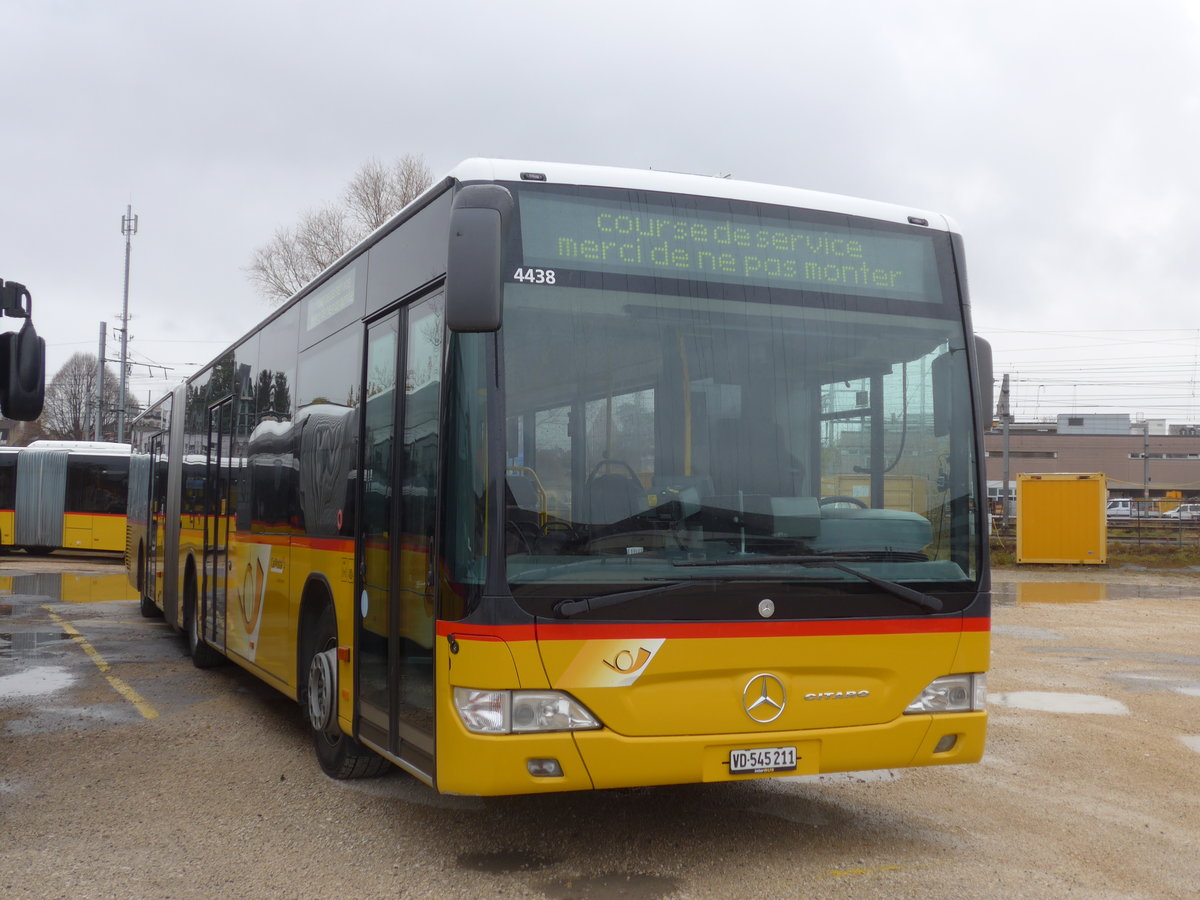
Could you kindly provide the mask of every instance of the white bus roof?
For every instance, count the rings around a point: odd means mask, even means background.
[[[927,220],[929,227],[945,231],[958,231],[952,220],[939,213],[875,201],[796,188],[708,176],[659,171],[532,161],[474,158],[463,161],[448,174],[460,182],[497,181],[543,183],[543,179],[522,178],[530,172],[544,177],[544,183],[619,188],[687,194],[725,199],[740,200],[841,213],[906,224],[913,217]]]
[[[24,449],[29,450],[65,450],[73,453],[95,455],[126,456],[130,454],[130,444],[126,443],[95,442],[85,441],[71,441],[39,440],[33,442]]]

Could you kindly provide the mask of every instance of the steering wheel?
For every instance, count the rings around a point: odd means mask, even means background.
[[[530,556],[534,554],[534,542],[520,523],[508,519],[505,525],[506,537],[506,556],[523,551]],[[511,534],[519,543],[519,547],[511,543],[508,539]]]
[[[822,506],[845,503],[860,508],[865,509],[869,508],[867,504],[858,498],[846,495],[833,495],[820,498],[818,502],[820,507]]]
[[[628,474],[631,480],[640,487],[641,483],[635,472],[629,464],[622,460],[605,458],[599,461],[593,468],[587,478],[585,483],[590,483],[597,477],[602,467],[611,465],[623,468]]]

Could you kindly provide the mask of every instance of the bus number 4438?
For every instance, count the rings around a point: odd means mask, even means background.
[[[555,284],[556,280],[556,275],[555,270],[551,269],[533,268],[517,268],[513,275],[513,279],[518,282],[536,284]]]

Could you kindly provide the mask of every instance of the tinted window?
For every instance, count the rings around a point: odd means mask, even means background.
[[[271,322],[262,330],[248,390],[252,397],[246,403],[254,411],[248,421],[253,423],[244,452],[243,483],[250,482],[241,492],[238,519],[239,528],[258,532],[285,533],[298,527],[296,492],[296,468],[293,436],[294,390],[299,307],[294,307]]]
[[[124,515],[126,510],[126,495],[128,482],[129,458],[72,457],[68,460],[65,511],[70,512],[115,514]]]
[[[305,351],[300,357],[296,385],[297,411],[291,438],[297,458],[295,471],[298,507],[296,522],[307,534],[318,536],[348,535],[353,533],[352,476],[357,430],[356,409],[360,385],[361,333],[358,327],[352,326]]]
[[[13,509],[15,500],[15,482],[17,458],[17,453],[0,453],[0,509]]]

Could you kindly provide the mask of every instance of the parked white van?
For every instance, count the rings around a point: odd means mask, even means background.
[[[1108,500],[1106,508],[1106,516],[1110,518],[1130,518],[1136,516],[1138,512],[1136,501],[1129,498],[1117,498]]]
[[[1116,498],[1107,500],[1106,514],[1107,518],[1157,518],[1161,516],[1160,505],[1161,501],[1149,500],[1144,500],[1137,498]]]
[[[1163,518],[1190,520],[1200,519],[1200,503],[1182,503],[1174,509],[1163,514]]]

